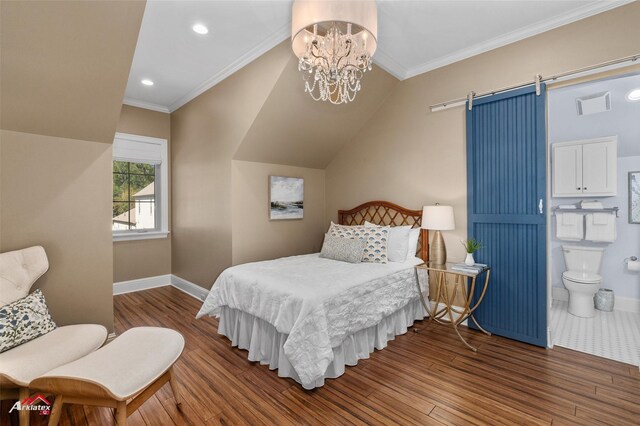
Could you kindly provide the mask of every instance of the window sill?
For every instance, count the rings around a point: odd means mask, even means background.
[[[113,234],[113,242],[128,241],[137,240],[160,239],[168,237],[169,233],[168,231],[155,231],[151,232],[143,232],[133,233],[117,234]]]

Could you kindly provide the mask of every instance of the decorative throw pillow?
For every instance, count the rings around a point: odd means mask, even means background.
[[[364,240],[359,239],[355,239],[333,236],[326,234],[321,251],[320,257],[351,263],[360,263],[362,260],[366,243]]]
[[[387,263],[387,248],[389,227],[379,227],[351,226],[337,225],[332,223],[328,233],[329,235],[338,237],[362,239],[366,242],[362,262],[381,263]]]
[[[409,237],[411,229],[410,225],[405,226],[393,226],[389,228],[389,233],[387,249],[388,260],[391,262],[406,262],[409,246]],[[379,226],[367,221],[365,223],[365,227],[374,227]]]
[[[48,311],[44,296],[38,288],[33,293],[4,306],[0,310],[0,353],[32,340],[55,329],[56,325],[53,321]]]

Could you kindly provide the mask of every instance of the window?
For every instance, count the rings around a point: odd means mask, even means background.
[[[137,239],[160,238],[166,237],[168,233],[168,199],[167,140],[117,133],[113,145],[113,181],[112,228],[114,241]]]

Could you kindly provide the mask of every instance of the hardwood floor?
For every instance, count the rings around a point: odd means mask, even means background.
[[[385,349],[349,368],[341,378],[327,381],[324,387],[306,392],[292,380],[280,378],[266,367],[248,361],[246,352],[231,347],[227,339],[217,334],[217,321],[211,318],[194,320],[201,303],[170,286],[115,297],[115,323],[118,334],[131,327],[146,325],[170,327],[183,333],[187,342],[185,352],[176,365],[178,378],[185,401],[181,411],[177,411],[168,384],[127,419],[130,425],[307,424],[413,424],[426,425],[449,424],[560,424],[609,425],[640,424],[640,375],[637,367],[603,359],[562,348],[548,350],[464,329],[464,336],[479,347],[478,354],[467,350],[449,327],[423,322],[416,322],[417,333],[411,332],[397,338]],[[113,414],[110,409],[65,405],[61,425],[114,424]],[[8,424],[10,403],[6,400],[2,405],[2,424]],[[44,425],[47,419],[32,413],[32,425]],[[11,416],[11,423],[17,424],[17,416]]]

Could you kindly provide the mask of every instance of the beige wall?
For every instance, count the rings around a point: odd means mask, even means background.
[[[289,42],[285,41],[241,70],[171,114],[173,189],[172,273],[208,289],[220,272],[233,263],[284,254],[305,253],[320,247],[321,233],[309,243],[297,238],[283,240],[268,254],[265,245],[251,246],[250,237],[234,224],[239,201],[235,197],[236,183],[231,180],[240,171],[259,175],[269,168],[265,163],[302,167],[305,173],[317,173],[305,168],[324,169],[333,157],[374,113],[399,81],[380,69],[368,74],[363,82],[366,92],[360,94],[355,102],[347,105],[330,105],[313,101],[303,90],[304,84]],[[316,229],[316,213],[324,214],[324,205],[317,205],[323,212],[316,212],[313,204],[306,211],[313,223],[295,224],[267,224],[259,230],[266,235],[286,235],[289,231],[277,232],[282,229]],[[233,159],[262,165],[249,172],[249,166],[232,168]],[[261,220],[264,207],[261,203],[255,219]]]
[[[325,174],[324,170],[251,162],[233,160],[232,168],[232,197],[233,221],[232,234],[232,263],[236,264],[300,254],[318,252],[322,246],[323,235],[327,228],[324,214]],[[304,178],[304,218],[300,220],[269,221],[269,186],[268,181],[270,175],[296,177]]]
[[[169,274],[171,273],[171,238],[130,241],[119,241],[113,243],[113,276],[114,282],[118,282]],[[118,132],[159,138],[168,140],[169,153],[171,149],[170,134],[170,114],[123,105],[121,111],[117,129]],[[169,205],[171,205],[171,191],[169,187]],[[171,222],[169,217],[169,229],[171,229]],[[169,163],[169,173],[172,167]]]
[[[111,241],[111,144],[113,140],[145,6],[145,1],[93,2],[62,1],[48,2],[2,1],[0,5],[0,128],[0,190],[2,201],[0,208],[0,251],[14,250],[37,244],[44,245],[52,267],[36,284],[43,289],[55,321],[59,324],[96,322],[113,331],[113,245]]]
[[[172,171],[172,274],[209,289],[219,273],[232,264],[232,213],[231,180],[233,155],[277,80],[290,56],[290,47],[280,45],[171,114]]]
[[[290,57],[278,80],[244,138],[234,157],[237,160],[283,164],[321,169],[325,169],[340,149],[351,140],[398,84],[398,80],[380,68],[367,72],[362,81],[363,88],[352,103],[336,105],[326,102],[315,101],[305,90],[302,74],[298,69],[298,60],[291,51],[289,41],[284,41]]]
[[[111,215],[111,145],[107,144],[0,130],[0,191],[2,198],[0,221],[0,252],[15,250],[34,245],[42,245],[46,250],[51,268],[33,287],[42,289],[55,322],[59,325],[78,323],[100,323],[113,331]]]
[[[88,2],[64,0],[60,1],[0,1],[0,85],[2,89],[2,101],[0,105],[0,129],[107,143],[112,143],[114,126],[118,119],[146,1],[92,1]]]
[[[613,10],[418,76],[400,83],[354,139],[335,158],[326,170],[326,214],[329,219],[335,219],[338,208],[348,208],[370,199],[385,199],[410,208],[416,208],[437,202],[454,205],[456,219],[456,231],[443,232],[451,260],[463,260],[464,251],[459,241],[466,237],[466,168],[464,107],[433,113],[429,112],[429,105],[463,96],[471,91],[480,92],[532,80],[534,75],[539,73],[545,76],[633,54],[640,52],[640,1]]]

